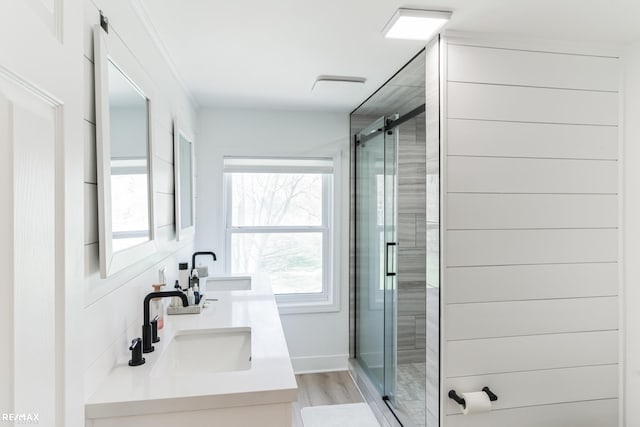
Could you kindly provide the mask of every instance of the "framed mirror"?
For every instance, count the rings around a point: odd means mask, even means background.
[[[177,119],[174,123],[174,151],[175,213],[176,235],[177,240],[183,240],[193,236],[195,231],[195,162],[193,140],[180,128]]]
[[[100,263],[101,277],[106,278],[142,260],[156,251],[153,209],[153,202],[150,97],[150,85],[146,85],[146,77],[126,48],[116,35],[110,35],[98,25],[94,29],[94,54],[96,97],[96,121],[98,204]]]

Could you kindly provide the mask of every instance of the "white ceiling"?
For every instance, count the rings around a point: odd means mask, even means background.
[[[414,0],[408,3],[398,0],[138,0],[145,16],[178,73],[201,107],[350,111],[382,84],[421,49],[423,42],[383,39],[380,30],[398,7],[405,7],[454,11],[448,30],[512,34],[520,36],[562,40],[622,44],[640,40],[640,0]],[[366,77],[367,83],[346,91],[311,92],[316,76],[322,74]]]

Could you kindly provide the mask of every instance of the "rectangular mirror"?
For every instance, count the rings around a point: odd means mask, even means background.
[[[94,32],[96,95],[96,116],[99,237],[101,277],[105,278],[139,261],[155,252],[153,217],[153,196],[151,170],[150,106],[149,89],[144,84],[144,73],[136,72],[136,63],[116,35],[111,36],[97,25]]]
[[[189,137],[181,130],[177,120],[174,123],[174,169],[175,191],[175,214],[176,234],[177,240],[183,240],[194,235],[195,228],[195,181],[194,154],[193,139]]]

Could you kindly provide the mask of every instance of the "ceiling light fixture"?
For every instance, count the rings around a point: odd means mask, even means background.
[[[383,33],[386,38],[418,40],[429,40],[448,22],[453,12],[399,8],[388,22],[383,29]]]

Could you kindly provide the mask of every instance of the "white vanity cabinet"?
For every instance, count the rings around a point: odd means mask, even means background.
[[[172,427],[186,425],[233,427],[244,427],[254,425],[279,427],[291,425],[291,405],[297,398],[297,387],[276,303],[269,282],[254,276],[251,280],[250,290],[209,291],[207,305],[200,314],[167,316],[154,352],[145,354],[146,364],[131,368],[126,360],[121,360],[85,405],[86,427]],[[236,363],[228,358],[243,358]]]

